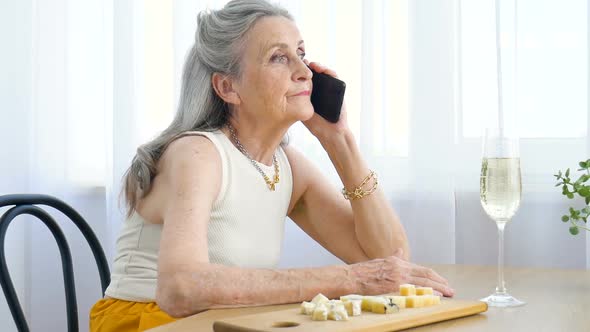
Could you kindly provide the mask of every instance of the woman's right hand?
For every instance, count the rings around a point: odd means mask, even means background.
[[[432,269],[418,265],[412,263],[402,259],[397,255],[363,262],[350,265],[351,270],[357,284],[358,293],[365,295],[374,295],[390,293],[398,291],[401,284],[413,284],[417,286],[431,287],[436,291],[447,297],[454,296],[454,291],[449,285],[447,280],[442,277]]]

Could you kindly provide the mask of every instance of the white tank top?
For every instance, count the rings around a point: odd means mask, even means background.
[[[270,268],[277,267],[281,252],[285,220],[292,193],[292,173],[287,157],[283,149],[279,146],[276,155],[280,171],[280,180],[275,191],[270,191],[261,175],[251,163],[220,130],[213,132],[187,132],[191,134],[205,136],[215,145],[221,157],[222,167],[222,180],[219,194],[213,205],[208,226],[208,255],[211,263],[248,268]],[[114,261],[111,276],[111,282],[106,291],[107,296],[124,300],[140,302],[148,302],[155,301],[157,278],[157,262],[162,228],[162,224],[149,224],[136,212],[125,221],[116,245],[117,252]],[[274,166],[269,166],[259,163],[260,168],[271,178],[274,173]]]

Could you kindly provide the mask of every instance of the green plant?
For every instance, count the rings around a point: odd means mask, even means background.
[[[570,179],[570,169],[568,168],[563,175],[561,169],[555,176],[558,182],[555,186],[557,187],[561,186],[563,195],[570,199],[574,199],[575,195],[573,194],[577,194],[584,199],[586,206],[579,210],[569,207],[569,215],[563,215],[561,219],[564,222],[569,222],[571,225],[568,231],[573,235],[577,235],[580,228],[590,232],[590,228],[586,227],[587,222],[590,217],[590,185],[585,184],[590,178],[590,159],[578,163],[580,167],[577,171],[586,171],[580,175],[578,179],[573,182],[571,177]]]

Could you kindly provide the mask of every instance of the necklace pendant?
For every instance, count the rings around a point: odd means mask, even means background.
[[[275,191],[275,183],[268,183],[269,188],[271,191]]]

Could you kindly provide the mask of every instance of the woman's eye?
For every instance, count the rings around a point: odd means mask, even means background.
[[[303,60],[305,57],[306,54],[307,53],[303,52],[299,54],[300,59]]]
[[[278,54],[277,55],[273,55],[271,58],[271,61],[276,62],[284,63],[288,62],[288,57],[286,55]]]

